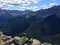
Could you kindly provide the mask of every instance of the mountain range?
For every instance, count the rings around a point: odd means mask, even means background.
[[[14,10],[4,10],[0,9],[0,22],[2,22],[2,21],[14,18],[19,17],[25,15],[26,15],[27,18],[31,16],[37,15],[36,16],[37,18],[46,17],[44,16],[52,15],[54,13],[58,14],[59,16],[60,12],[60,6],[56,6],[52,7],[48,9],[42,9],[34,12],[29,10],[22,11]]]
[[[0,9],[0,31],[4,32],[5,34],[14,36],[19,35],[19,36],[23,33],[27,33],[27,36],[30,37],[36,38],[42,41],[42,42],[45,41],[57,43],[60,43],[60,6],[56,6],[52,7],[48,9],[42,9],[38,11],[35,11],[35,12],[27,10],[23,11],[19,11],[15,10],[17,11],[13,10],[4,10]],[[1,24],[1,22],[2,22],[2,23]]]

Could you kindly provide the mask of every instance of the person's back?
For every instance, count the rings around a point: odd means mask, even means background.
[[[22,37],[22,41],[24,44],[27,40],[28,42],[28,38],[25,36]]]

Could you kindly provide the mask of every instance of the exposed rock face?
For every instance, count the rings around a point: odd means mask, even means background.
[[[41,43],[39,40],[35,39],[34,38],[32,45],[40,45]]]
[[[23,42],[21,37],[17,36],[16,35],[13,39],[12,36],[10,36],[4,35],[1,31],[0,33],[0,45],[17,45],[18,44],[19,45],[23,45]],[[30,40],[26,42],[28,42],[27,44],[25,41],[24,45],[49,45],[53,45],[51,43],[47,43],[47,42],[42,43],[38,40],[36,39],[31,40],[34,41],[30,44],[30,43],[31,41]],[[16,43],[17,44],[15,44],[15,43]],[[28,43],[29,43],[29,44],[28,44]]]
[[[16,36],[15,38],[14,36],[14,41],[20,45],[22,45],[22,39],[20,37]]]

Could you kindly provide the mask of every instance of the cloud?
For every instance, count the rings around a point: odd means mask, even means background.
[[[49,8],[47,4],[46,6],[45,4],[41,6],[42,9],[46,9]]]
[[[43,9],[45,9],[50,8],[57,5],[54,1],[53,3],[51,3],[47,5],[45,4],[40,7]]]
[[[37,6],[32,6],[30,7],[21,7],[17,10],[25,11],[23,10],[29,10],[36,11],[41,9]]]
[[[44,0],[0,0],[0,7],[1,9],[14,10],[22,10],[20,11],[29,10],[36,11],[40,9],[45,9],[49,8],[57,4],[54,2],[57,0],[53,0],[53,2],[47,5],[45,4],[41,6],[37,6],[40,5],[38,3],[39,1],[43,1],[44,3]],[[33,6],[31,6],[32,4]],[[33,5],[33,4],[34,4],[35,5]],[[37,4],[39,5],[36,5]],[[41,7],[42,8],[40,8],[40,7]]]
[[[38,3],[40,1],[38,0],[23,0],[25,1],[21,0],[0,0],[0,4],[1,2],[4,3],[11,5],[22,5],[26,4],[24,5],[29,4],[33,2],[34,3]]]
[[[36,11],[41,9],[37,6],[34,6],[29,8],[28,6],[27,10],[29,10]]]
[[[50,3],[49,6],[50,7],[57,5],[56,3]]]
[[[13,7],[17,9],[14,10],[25,10],[26,8],[26,7],[30,5],[32,3],[36,4],[37,3],[41,0],[0,0],[0,8],[4,9],[8,9],[12,10],[12,6]],[[31,7],[30,6],[30,10],[32,8],[33,10],[33,7]],[[38,7],[34,7],[34,11],[36,8]],[[16,8],[17,7],[15,6],[20,7],[18,8]],[[27,8],[28,10],[29,7]],[[22,7],[23,7],[23,8],[22,9]]]

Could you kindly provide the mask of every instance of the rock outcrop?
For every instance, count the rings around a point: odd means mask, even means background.
[[[40,43],[42,42],[36,39],[32,39],[27,41],[23,44],[22,38],[18,36],[15,36],[13,39],[12,36],[10,36],[4,35],[1,31],[0,33],[0,45],[52,45],[51,43],[46,43],[48,42]],[[32,40],[32,43],[31,42]],[[28,43],[27,44],[27,42],[28,42]],[[30,43],[31,43],[31,44],[30,44]]]

